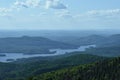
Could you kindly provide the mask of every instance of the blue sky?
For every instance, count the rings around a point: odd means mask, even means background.
[[[29,30],[50,29],[69,30],[81,30],[86,29],[84,30],[103,29],[120,29],[120,4],[119,6],[120,0],[79,0],[0,0],[0,29],[10,30],[21,29]]]

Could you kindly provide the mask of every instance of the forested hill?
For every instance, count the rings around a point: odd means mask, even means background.
[[[76,46],[74,45],[67,44],[65,43],[52,40],[48,39],[49,38],[39,37],[34,37],[24,36],[22,37],[14,37],[0,38],[0,52],[3,53],[5,52],[6,54],[6,52],[11,53],[49,53],[48,49],[59,48],[64,48],[62,49],[67,48],[76,48]]]
[[[29,78],[28,80],[120,80],[120,57],[116,58],[115,58],[111,60],[106,60],[101,62],[93,63],[94,64],[81,65],[76,67],[65,69],[60,70],[52,72],[47,73],[34,77]]]
[[[81,64],[87,64],[92,63],[98,61],[104,60],[108,58],[106,57],[102,57],[94,55],[86,54],[74,53],[70,55],[59,56],[53,57],[36,58],[32,58],[23,60],[20,64],[20,61],[19,63],[15,62],[17,63],[0,63],[0,80],[24,80],[28,77],[41,74],[48,72],[54,71],[57,70],[71,67],[80,65]]]
[[[120,42],[119,44],[120,38],[120,34],[114,34],[116,35],[107,36],[97,35],[93,35],[87,36],[76,38],[72,38],[70,39],[71,38],[67,39],[60,40],[66,43],[69,43],[79,45],[91,45],[92,44],[93,45],[94,44],[98,46],[105,47],[118,46],[120,46]]]

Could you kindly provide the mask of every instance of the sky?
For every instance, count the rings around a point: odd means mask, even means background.
[[[120,29],[120,0],[0,0],[0,30],[18,30],[46,30],[44,29],[51,30],[84,30],[109,29]]]

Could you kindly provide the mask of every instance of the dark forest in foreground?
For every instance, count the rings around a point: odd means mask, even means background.
[[[28,80],[120,80],[120,57],[116,58],[110,60],[106,60],[90,64],[82,65],[71,68],[64,69],[52,72],[50,72],[34,77],[29,78]]]

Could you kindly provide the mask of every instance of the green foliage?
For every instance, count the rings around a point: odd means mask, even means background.
[[[22,63],[25,61],[23,59],[23,62],[18,62],[17,64],[17,61],[15,65],[15,63],[0,63],[0,80],[21,80],[27,77],[32,76],[38,75],[44,73],[60,69],[67,68],[75,66],[82,64],[85,64],[94,62],[106,59],[107,58],[93,55],[86,54],[74,53],[73,55],[73,53],[69,55],[59,56],[57,57],[56,55],[56,58],[52,58],[54,57],[43,59],[39,58],[33,58],[33,59],[31,58],[30,60],[26,59],[25,60],[29,62]]]
[[[56,71],[50,72],[36,76],[37,77],[32,77],[32,79],[30,80],[120,80],[120,57],[116,58],[113,58],[115,59],[101,61],[91,64],[81,65],[76,67],[64,69]]]

